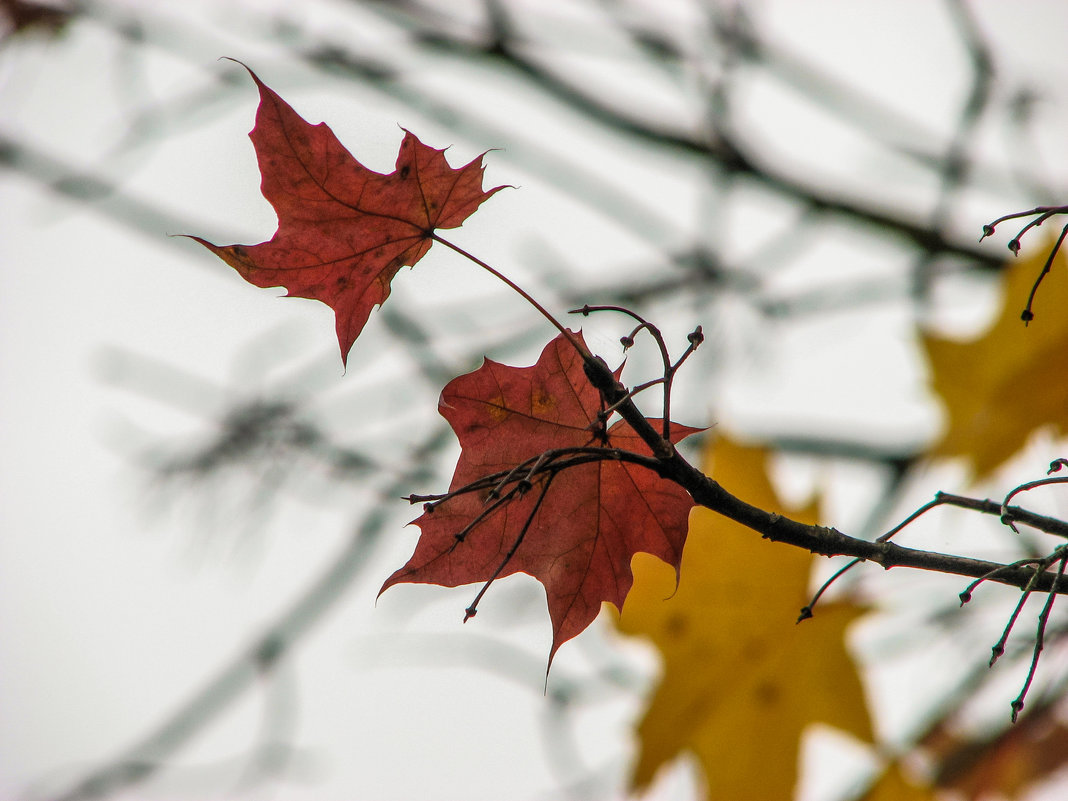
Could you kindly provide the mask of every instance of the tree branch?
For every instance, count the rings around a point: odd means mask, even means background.
[[[658,460],[658,474],[677,483],[689,492],[696,503],[760,533],[766,539],[796,546],[824,556],[850,556],[878,564],[884,568],[907,567],[986,580],[1031,590],[1068,594],[1068,586],[1061,586],[1055,574],[1043,572],[1036,576],[1036,570],[1022,566],[1011,566],[973,558],[903,547],[888,541],[872,542],[851,537],[833,528],[805,524],[751,505],[733,495],[684,459],[670,442],[663,439],[636,406],[623,385],[616,380],[607,364],[599,358],[594,362],[587,362],[585,368],[589,380],[653,451]],[[996,504],[1000,516],[1002,505]]]

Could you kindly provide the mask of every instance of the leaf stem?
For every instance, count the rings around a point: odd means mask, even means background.
[[[460,247],[432,232],[429,236],[435,241],[440,243],[479,266],[501,281],[518,294],[532,306],[556,328],[570,343],[582,357],[585,362],[593,361],[593,355],[577,337],[562,325],[559,321],[525,290],[505,275],[482,260]]]

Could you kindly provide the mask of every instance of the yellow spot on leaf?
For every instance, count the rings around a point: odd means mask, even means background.
[[[496,422],[501,422],[507,418],[511,413],[505,406],[504,397],[498,394],[487,402],[487,408],[489,416]]]
[[[532,391],[531,401],[532,409],[531,407],[532,416],[543,419],[553,417],[553,413],[557,405],[556,399],[541,388],[535,387]]]

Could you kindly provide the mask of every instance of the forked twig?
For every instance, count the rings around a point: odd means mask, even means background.
[[[490,586],[500,575],[516,553],[540,508],[540,507],[557,472],[550,472],[549,476],[543,485],[536,501],[514,542],[493,574],[484,584],[471,603],[465,610],[464,622],[477,615],[477,606],[481,599],[488,590]]]
[[[432,513],[438,506],[451,498],[483,490],[489,490],[488,501],[501,496],[506,483],[530,483],[536,475],[551,471],[557,471],[593,462],[606,461],[629,462],[655,471],[658,464],[656,458],[622,449],[591,445],[547,450],[528,459],[514,467],[492,473],[444,493],[430,494],[411,494],[401,498],[412,504],[423,503],[425,511]]]
[[[960,600],[960,606],[964,605],[972,600],[974,590],[982,583],[996,578],[1003,573],[1012,570],[1025,567],[1033,567],[1043,564],[1044,558],[1032,557],[1023,559],[1007,564],[999,566],[978,577],[965,588],[958,596]]]
[[[1007,247],[1014,255],[1018,255],[1021,249],[1021,239],[1031,229],[1042,225],[1045,221],[1054,216],[1068,213],[1068,206],[1040,206],[1029,210],[1005,215],[983,226],[983,232],[980,241],[994,234],[997,225],[1004,221],[1026,217],[1034,217],[1009,242]],[[1021,318],[1026,324],[1034,319],[1033,304],[1040,284],[1050,271],[1053,262],[1068,234],[1068,225],[1065,225],[1049,253],[1043,268],[1034,282],[1025,307],[1021,314]]]
[[[625,350],[633,346],[635,336],[644,329],[654,338],[660,352],[664,370],[663,377],[638,386],[628,392],[626,397],[617,400],[610,408],[616,407],[643,390],[660,383],[664,385],[662,424],[662,436],[665,441],[670,441],[671,396],[672,386],[675,374],[682,365],[704,340],[703,328],[699,326],[687,336],[689,344],[687,348],[677,361],[671,362],[670,354],[663,336],[659,328],[649,322],[632,310],[619,305],[604,305],[592,306],[587,304],[580,308],[570,310],[569,313],[587,315],[593,312],[602,311],[613,311],[628,315],[639,324],[627,335],[622,337],[620,341]]]
[[[1056,597],[1056,592],[1050,592],[1039,616],[1035,644],[1028,673],[1020,693],[1011,703],[1012,713],[1012,722],[1015,723],[1021,710],[1024,706],[1024,700],[1035,675],[1040,654],[1043,649],[1047,622]],[[1068,564],[1068,550],[1060,558],[1058,571],[1054,583],[1054,589],[1058,585],[1065,572],[1066,564]]]
[[[998,516],[1004,524],[1008,525],[1010,521],[1019,522],[1046,533],[1062,537],[1068,537],[1068,522],[1059,519],[1037,514],[1017,506],[1005,506],[1000,502],[987,499],[977,499],[940,492],[936,495],[945,504]]]
[[[1007,494],[1001,504],[1001,518],[1002,522],[1010,527],[1014,532],[1019,533],[1019,532],[1008,513],[1009,507],[1009,501],[1018,494],[1043,486],[1055,484],[1061,484],[1068,483],[1068,477],[1048,477],[1019,485]]]
[[[1024,589],[1018,602],[1005,627],[1001,636],[992,648],[992,653],[988,665],[992,666],[1004,653],[1005,644],[1017,619],[1030,595],[1033,590],[1033,586],[1038,577],[1043,571],[1036,566],[1033,569],[1032,579]]]
[[[820,598],[831,585],[852,568],[865,560],[860,558],[856,558],[837,571],[823,583],[813,596],[808,604],[801,609],[797,623],[813,617],[813,608]],[[887,542],[903,529],[925,513],[936,506],[946,503],[942,493],[938,493],[934,499],[915,511],[899,524],[883,534],[874,541],[880,543]]]

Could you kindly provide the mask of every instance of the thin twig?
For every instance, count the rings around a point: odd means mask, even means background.
[[[1039,225],[1051,216],[1068,213],[1068,206],[1039,206],[1029,210],[1004,215],[983,226],[983,233],[979,240],[980,242],[987,237],[994,235],[997,225],[1008,220],[1037,215],[1041,215],[1040,219],[1034,224]]]
[[[797,622],[811,618],[816,604],[829,587],[843,575],[864,560],[860,558],[856,558],[837,571],[820,586],[807,605],[801,609]],[[887,542],[895,535],[922,515],[931,509],[946,502],[936,495],[936,498],[911,514],[903,521],[876,539],[875,542]]]
[[[412,494],[403,498],[413,504],[422,502],[432,511],[444,502],[457,496],[488,489],[492,492],[509,481],[521,482],[523,478],[518,478],[520,471],[527,470],[527,481],[538,473],[560,471],[592,462],[611,461],[632,463],[656,471],[659,465],[655,458],[623,449],[589,445],[547,450],[528,459],[514,467],[492,473],[444,493],[420,495]],[[538,464],[538,470],[529,470],[528,465]]]
[[[1043,565],[1045,558],[1034,557],[1019,560],[1006,565],[1000,565],[995,568],[986,574],[977,578],[966,587],[958,596],[960,600],[961,606],[971,602],[974,590],[982,583],[989,580],[995,579],[997,575],[1009,569],[1032,567]]]
[[[1021,228],[1008,244],[1008,248],[1014,255],[1018,255],[1021,249],[1021,240],[1028,231],[1043,224],[1047,220],[1054,216],[1068,213],[1068,206],[1040,206],[1029,210],[1005,215],[983,226],[983,232],[980,241],[994,234],[998,224],[1007,220],[1033,216],[1034,218]],[[1045,277],[1050,271],[1054,260],[1068,235],[1068,225],[1064,225],[1057,240],[1050,250],[1042,269],[1032,285],[1025,308],[1021,313],[1021,319],[1027,324],[1034,319],[1033,305],[1040,285]]]
[[[801,608],[798,618],[796,622],[799,623],[805,620],[813,617],[813,608],[825,592],[836,580],[858,564],[864,561],[858,558],[852,560],[847,564],[835,572],[831,577],[827,579],[815,593],[807,605]]]
[[[1061,484],[1068,483],[1068,477],[1048,477],[1019,485],[1008,493],[1002,502],[1000,511],[1002,522],[1009,526],[1014,532],[1019,533],[1008,514],[1009,505],[1009,501],[1018,494],[1043,486],[1054,484]]]
[[[1037,514],[1017,506],[1005,506],[1001,503],[988,499],[976,499],[943,492],[939,492],[937,496],[942,503],[983,513],[998,516],[1004,523],[1006,519],[1025,524],[1043,532],[1062,537],[1068,537],[1068,522],[1059,519]]]
[[[591,312],[602,311],[612,311],[625,314],[638,321],[638,326],[627,336],[620,341],[626,349],[632,346],[634,338],[638,332],[644,329],[652,336],[658,347],[663,365],[663,381],[664,391],[663,395],[662,434],[664,440],[670,440],[670,413],[671,387],[673,372],[669,351],[661,331],[634,311],[622,306],[612,305],[592,306],[588,304],[579,309],[571,310],[570,313],[580,313],[587,317]]]
[[[484,584],[472,602],[465,610],[464,622],[475,616],[477,612],[477,606],[480,601],[491,585],[501,574],[504,569],[514,556],[524,539],[551,485],[556,473],[552,472],[542,487],[538,497],[533,506],[524,524],[511,547],[493,574]]]
[[[1065,225],[1062,229],[1060,234],[1056,242],[1051,249],[1042,270],[1036,279],[1030,291],[1025,309],[1021,314],[1021,318],[1026,324],[1034,319],[1033,305],[1039,286],[1047,274],[1050,272],[1052,264],[1062,245],[1068,233],[1068,225]]]
[[[1003,631],[1002,635],[993,647],[989,665],[992,666],[1003,653],[1005,644],[1025,603],[1028,599],[1039,576],[1044,572],[1036,566],[1032,571],[1031,579],[1024,588],[1020,598]]]
[[[1044,647],[1044,641],[1047,623],[1056,597],[1056,592],[1050,592],[1039,616],[1034,649],[1030,666],[1026,679],[1019,695],[1011,702],[1012,714],[1012,722],[1015,723],[1021,710],[1024,706],[1024,700],[1035,675],[1040,655]],[[1054,583],[1055,588],[1064,575],[1066,564],[1068,560],[1068,550],[1066,550],[1060,560],[1058,571]]]

